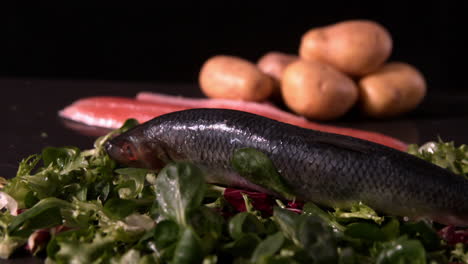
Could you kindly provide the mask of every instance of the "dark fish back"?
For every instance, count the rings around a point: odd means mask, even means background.
[[[434,165],[406,153],[367,141],[350,137],[305,129],[276,121],[252,114],[233,110],[201,109],[195,109],[168,114],[157,118],[145,124],[146,136],[164,141],[168,147],[168,155],[175,160],[189,160],[211,169],[217,173],[224,171],[231,171],[230,162],[234,149],[249,147],[263,151],[270,157],[280,173],[300,198],[313,201],[330,206],[348,206],[354,202],[361,201],[376,209],[383,211],[405,215],[419,215],[434,212],[464,215],[468,215],[468,185],[466,180]]]

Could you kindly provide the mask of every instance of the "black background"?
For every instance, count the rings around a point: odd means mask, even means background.
[[[216,4],[188,4],[173,2],[171,7],[141,8],[125,6],[120,8],[46,8],[42,6],[31,6],[19,8],[0,8],[0,110],[1,124],[0,129],[0,177],[14,177],[20,160],[48,146],[73,145],[82,148],[91,148],[94,138],[66,128],[56,112],[81,97],[100,95],[134,96],[136,92],[144,90],[198,97],[202,95],[196,84],[199,69],[205,60],[216,54],[236,55],[254,61],[267,52],[273,50],[291,53],[297,52],[301,35],[311,28],[350,19],[372,19],[384,25],[393,35],[394,49],[390,60],[401,60],[412,64],[421,70],[427,79],[429,95],[421,106],[412,113],[388,120],[347,119],[334,121],[333,125],[353,127],[387,134],[409,143],[421,143],[438,138],[453,140],[459,144],[468,142],[468,93],[466,77],[466,46],[463,40],[468,32],[465,25],[466,1],[413,2],[395,1],[367,3],[360,1],[308,1],[309,5],[281,2],[254,6],[248,2],[226,5],[221,1]],[[0,260],[0,263],[42,263],[43,258],[31,258],[23,251],[14,255],[12,260]]]
[[[142,81],[151,82],[196,83],[199,69],[206,59],[217,54],[235,55],[254,61],[267,52],[273,50],[291,53],[297,53],[301,35],[311,28],[326,25],[348,19],[370,19],[379,22],[391,32],[394,42],[394,49],[390,60],[399,60],[409,62],[421,70],[427,78],[429,89],[454,93],[465,90],[468,82],[464,79],[465,47],[461,41],[466,33],[463,16],[466,5],[455,1],[422,2],[406,1],[376,1],[372,4],[356,1],[311,1],[307,4],[281,2],[253,5],[248,2],[225,4],[220,1],[216,4],[210,3],[173,3],[169,6],[152,7],[88,8],[51,8],[37,7],[0,9],[0,77],[12,77],[111,80]]]

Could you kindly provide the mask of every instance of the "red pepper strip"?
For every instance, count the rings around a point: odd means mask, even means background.
[[[405,143],[393,138],[377,133],[348,128],[344,128],[310,122],[304,118],[286,112],[279,109],[268,103],[259,103],[217,99],[200,99],[145,93],[141,93],[137,95],[137,100],[129,98],[119,97],[93,97],[81,99],[68,106],[58,113],[61,117],[90,126],[94,126],[114,129],[120,127],[127,118],[134,118],[141,122],[145,122],[155,117],[171,112],[195,108],[222,108],[240,110],[260,115],[283,122],[311,129],[351,136],[371,141],[391,147],[400,150],[405,151],[407,147]]]

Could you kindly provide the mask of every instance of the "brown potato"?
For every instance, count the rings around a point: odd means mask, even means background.
[[[323,27],[313,29],[307,32],[303,35],[299,52],[301,57],[307,60],[318,60],[328,63],[344,73],[356,76],[362,76],[375,70],[385,62],[390,55],[392,48],[392,40],[388,31],[382,26],[376,22],[364,20],[350,20]]]
[[[272,95],[273,99],[277,100],[281,100],[281,91],[280,84],[282,77],[283,72],[287,65],[300,58],[295,55],[278,52],[268,52],[257,61],[257,67],[263,72],[268,75],[272,78],[274,82],[274,86]]]
[[[281,81],[283,72],[287,65],[300,58],[295,55],[278,52],[268,52],[258,60],[257,65],[261,71],[262,71],[266,74],[270,75],[274,80]]]
[[[398,115],[414,109],[424,98],[426,91],[426,83],[422,74],[415,68],[408,64],[400,62],[393,62],[385,65],[377,71],[362,78],[359,82],[360,97],[359,99],[361,108],[367,115],[375,117],[389,117]]]
[[[208,97],[250,101],[260,101],[264,100],[270,96],[273,90],[273,82],[271,78],[262,72],[252,63],[246,60],[236,57],[223,55],[219,55],[211,58],[205,62],[200,72],[199,79],[199,83],[204,94]]]
[[[290,109],[299,114],[312,119],[325,120],[329,120],[337,118],[343,115],[357,102],[358,90],[354,82],[347,76],[328,65],[317,61],[313,61],[297,60],[289,65],[284,71],[281,86],[284,101]]]

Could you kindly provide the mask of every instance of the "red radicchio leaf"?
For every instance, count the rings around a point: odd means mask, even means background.
[[[304,203],[300,201],[288,201],[286,209],[287,209],[293,212],[300,214],[302,213],[302,209],[304,205]]]
[[[439,231],[438,233],[442,239],[443,239],[450,245],[454,245],[458,243],[468,244],[468,229],[462,230],[457,230],[453,225],[449,225],[440,230]]]
[[[273,209],[274,200],[268,194],[257,192],[248,191],[229,188],[226,188],[223,195],[227,202],[233,206],[237,211],[242,212],[246,211],[246,208],[244,200],[242,196],[242,193],[247,195],[251,201],[253,206],[255,210],[261,211],[263,213],[267,215],[272,215]]]
[[[25,209],[17,209],[17,211],[16,212],[18,216],[20,214],[23,213],[29,209],[23,208]]]
[[[255,210],[260,211],[263,215],[267,216],[271,216],[273,212],[273,206],[276,204],[274,200],[270,195],[260,192],[248,191],[230,188],[226,188],[223,195],[226,201],[234,207],[236,211],[241,212],[246,211],[246,207],[242,194],[246,194],[250,199]],[[304,202],[300,201],[287,201],[286,209],[301,215]],[[233,216],[228,212],[223,211],[222,214],[225,216]]]
[[[304,205],[304,202],[300,201],[288,201],[287,206],[287,207],[297,209],[301,209],[301,211]]]
[[[285,209],[289,210],[289,211],[299,214],[303,213],[302,212],[302,210],[300,209],[287,207]]]
[[[46,246],[52,235],[54,235],[71,229],[73,229],[68,227],[61,225],[47,229],[40,229],[33,232],[29,237],[26,246],[25,244],[25,249],[33,254],[34,254],[41,250]]]
[[[51,236],[50,237],[49,229],[41,229],[33,232],[29,237],[26,246],[26,250],[34,254],[45,247]]]

